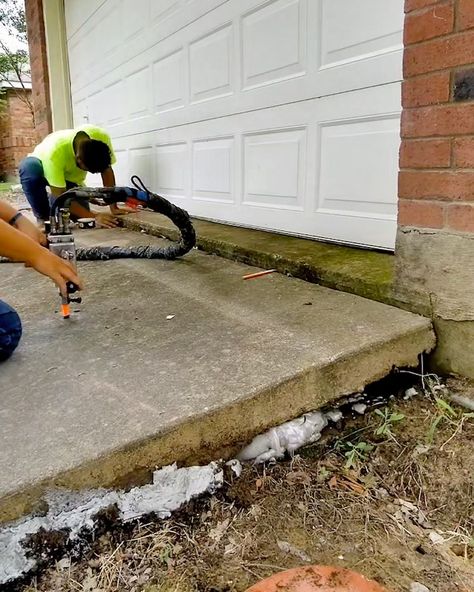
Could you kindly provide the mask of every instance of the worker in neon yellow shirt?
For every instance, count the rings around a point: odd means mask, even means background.
[[[48,135],[20,165],[19,170],[21,184],[26,197],[39,223],[49,220],[50,210],[50,199],[54,199],[70,188],[84,185],[87,173],[101,173],[104,188],[117,185],[112,167],[116,160],[109,135],[101,128],[87,124],[74,129],[61,130]],[[71,202],[70,212],[73,218],[94,217],[100,225],[109,228],[117,225],[116,215],[127,212],[111,205],[111,214],[91,212],[88,202],[77,199]],[[46,193],[49,185],[52,198]]]

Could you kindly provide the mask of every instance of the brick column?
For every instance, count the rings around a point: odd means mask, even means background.
[[[455,372],[474,377],[474,0],[406,0],[404,70],[399,189],[399,224],[396,253],[396,292],[407,308],[432,316],[437,331],[439,344],[433,360],[441,370]]]
[[[38,140],[43,138],[52,131],[52,122],[49,77],[45,31],[43,13],[43,0],[25,0],[26,17],[32,81],[33,99],[35,110],[35,121]]]

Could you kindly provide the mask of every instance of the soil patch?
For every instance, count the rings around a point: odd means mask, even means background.
[[[239,480],[229,472],[226,486],[216,496],[191,504],[186,510],[165,521],[153,520],[125,529],[109,530],[91,543],[89,552],[79,561],[72,555],[62,559],[29,586],[20,588],[24,592],[82,591],[93,592],[125,591],[139,592],[242,592],[261,579],[278,571],[306,564],[339,565],[359,572],[385,586],[390,592],[406,592],[414,581],[423,584],[432,592],[473,592],[474,586],[474,413],[431,395],[393,402],[364,416],[345,420],[342,431],[333,430],[320,442],[303,450],[293,459],[270,466],[246,466]],[[453,380],[448,383],[448,392],[459,392],[474,399],[474,390],[470,384]]]

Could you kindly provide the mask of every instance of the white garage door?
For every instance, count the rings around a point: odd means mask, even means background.
[[[362,245],[393,249],[395,233],[399,132],[403,0],[104,0],[65,0],[75,124],[90,122],[105,126],[113,137],[118,159],[117,170],[119,182],[126,185],[131,174],[139,174],[148,185],[194,214],[204,218],[299,235]]]

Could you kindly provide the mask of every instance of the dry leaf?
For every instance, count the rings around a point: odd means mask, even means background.
[[[330,490],[341,489],[346,491],[350,491],[364,496],[367,492],[364,486],[358,482],[349,475],[342,476],[333,476],[328,483]]]

